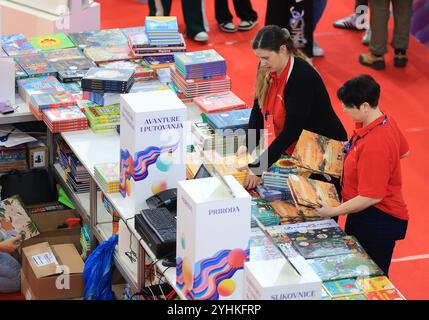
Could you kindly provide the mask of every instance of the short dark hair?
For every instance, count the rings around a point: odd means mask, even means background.
[[[345,82],[341,88],[337,92],[337,96],[343,103],[346,107],[351,108],[359,108],[363,103],[367,102],[372,108],[376,108],[378,105],[380,94],[380,85],[369,75],[360,75],[346,82]]]

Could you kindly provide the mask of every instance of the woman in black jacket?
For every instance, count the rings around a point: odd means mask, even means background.
[[[267,144],[269,145],[256,162],[248,165],[255,175],[249,175],[244,186],[250,189],[263,182],[258,176],[281,157],[283,153],[291,154],[298,139],[303,129],[340,141],[347,141],[347,134],[340,120],[334,111],[327,91],[322,79],[317,71],[306,61],[306,57],[294,47],[289,31],[273,25],[269,25],[259,30],[252,44],[253,51],[260,60],[256,85],[256,97],[249,121],[249,131],[248,148],[250,153],[259,144],[260,130],[264,129]]]

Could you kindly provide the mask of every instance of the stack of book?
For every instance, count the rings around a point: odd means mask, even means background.
[[[46,77],[32,78],[22,79],[17,81],[18,91],[22,99],[27,103],[31,103],[31,96],[35,94],[46,93],[51,93],[56,92],[65,91],[64,87],[55,77],[51,76],[44,76]]]
[[[49,130],[53,133],[57,133],[61,132],[72,131],[84,130],[88,129],[88,121],[87,117],[83,114],[78,106],[71,106],[69,107],[61,107],[49,109],[43,111],[43,120],[47,126]]]
[[[116,131],[116,127],[120,122],[120,105],[112,105],[110,106],[88,106],[84,107],[84,112],[89,121],[89,125],[91,129],[94,133],[115,132]]]
[[[292,200],[292,197],[287,181],[289,175],[275,172],[264,172],[262,176],[262,178],[264,182],[264,186],[270,189],[272,189],[282,191],[289,195],[289,199]]]
[[[265,199],[270,202],[275,201],[285,201],[289,199],[289,194],[283,191],[273,189],[266,187],[263,185],[257,185],[256,187],[256,191],[259,195],[261,198]]]
[[[85,193],[89,192],[90,184],[90,180],[91,178],[89,172],[85,168],[77,157],[73,154],[69,156],[68,160],[69,165],[66,171],[67,176],[66,177],[66,182],[70,185],[74,192],[79,194],[81,193]]]
[[[36,54],[20,55],[14,57],[15,61],[19,64],[29,77],[37,77],[53,75],[51,76],[57,76],[57,71],[50,64],[43,53]]]
[[[0,172],[8,172],[12,170],[27,170],[27,149],[25,144],[21,144],[13,147],[0,147]]]
[[[273,164],[271,166],[267,171],[271,172],[290,175],[288,174],[297,174],[298,172],[296,161],[292,159],[289,155],[285,154],[281,156],[279,160],[278,160]]]
[[[91,68],[82,79],[81,84],[83,91],[97,92],[104,93],[108,92],[113,93],[127,93],[131,88],[134,82],[134,70],[124,69],[96,68]]]
[[[95,178],[101,186],[102,190],[108,193],[115,193],[119,192],[119,174],[120,170],[119,163],[106,163],[104,164],[99,164],[94,166],[94,172]]]
[[[193,98],[193,101],[203,112],[207,114],[211,113],[228,111],[232,110],[248,108],[247,107],[246,103],[238,97],[231,91],[227,91],[225,92],[215,93],[201,96]]]
[[[149,66],[151,69],[156,70],[164,68],[168,68],[169,66],[174,64],[174,55],[170,55],[166,54],[165,55],[159,56],[147,56],[143,57],[143,59]]]
[[[247,130],[251,112],[251,109],[242,109],[238,110],[234,110],[225,112],[213,113],[207,115],[207,122],[216,132],[224,135],[225,136],[232,134],[238,134],[238,132],[245,134]]]
[[[180,46],[184,42],[183,38],[179,32],[177,18],[173,16],[147,16],[145,20],[145,25],[146,33],[150,46],[165,45],[167,44],[172,45]]]
[[[96,64],[98,65],[102,63],[117,61],[124,61],[129,60],[134,58],[133,54],[128,46],[110,46],[108,47],[88,47],[84,49],[84,54]]]
[[[113,205],[105,195],[102,191],[101,193],[101,198],[103,202],[104,206],[106,210],[112,217],[112,234],[118,234],[119,229],[119,225],[120,215]]]
[[[193,52],[181,53],[175,53],[175,66],[178,73],[182,75],[184,79],[208,79],[219,76],[226,76],[226,62],[224,58],[217,53],[213,48],[209,50],[197,51]]]
[[[170,65],[171,78],[173,82],[178,89],[185,94],[186,97],[192,99],[199,96],[215,93],[223,92],[231,90],[231,78],[227,75],[214,76],[209,78],[201,78],[203,79],[192,78],[186,79],[183,74],[179,73],[177,69],[177,65]]]
[[[66,91],[61,91],[59,92],[45,93],[37,94],[33,95],[29,104],[29,109],[33,114],[39,121],[43,120],[43,110],[53,108],[73,106],[77,104],[74,96],[70,92]]]
[[[240,146],[246,146],[246,136],[244,132],[225,136],[217,133],[209,124],[202,122],[197,122],[192,124],[191,130],[193,139],[193,144],[203,151],[213,150],[217,152],[222,155],[226,155],[235,153]]]
[[[103,63],[99,63],[99,67],[105,68],[116,69],[129,69],[134,71],[136,81],[137,80],[151,80],[156,78],[155,71],[151,68],[149,66],[143,59],[137,59],[139,60],[121,61]]]
[[[141,31],[143,32],[133,34],[128,36],[129,47],[131,48],[132,52],[135,57],[154,56],[159,56],[168,54],[172,54],[176,52],[186,52],[186,44],[184,40],[183,35],[179,33],[180,42],[175,41],[173,42],[167,41],[162,42],[158,41],[158,44],[154,44],[154,41],[150,41],[146,31]]]

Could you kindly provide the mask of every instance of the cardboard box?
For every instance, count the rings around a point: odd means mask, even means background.
[[[290,259],[294,266],[299,271],[300,275],[296,272],[288,261],[284,258],[268,260],[251,261],[245,263],[245,278],[244,299],[249,300],[321,300],[322,281],[302,257],[295,257]]]
[[[177,285],[189,299],[197,299],[201,300],[214,299],[226,300],[243,298],[244,276],[244,263],[249,255],[251,208],[251,197],[233,176],[224,176],[225,180],[232,190],[235,196],[234,198],[218,177],[213,177],[179,182],[178,187],[177,232],[177,257],[176,261]]]
[[[78,251],[81,252],[80,233],[81,233],[80,224],[72,228],[57,228],[65,224],[66,219],[71,218],[77,218],[78,216],[76,210],[71,209],[47,211],[43,212],[42,209],[50,205],[55,206],[55,203],[46,203],[48,204],[41,205],[27,206],[27,209],[31,218],[37,226],[40,232],[38,236],[32,238],[24,241],[22,245],[24,247],[30,246],[42,242],[48,242],[51,244],[65,244],[70,243],[74,244]]]
[[[47,168],[48,162],[48,149],[46,145],[39,141],[35,141],[37,142],[28,143],[27,145],[28,149],[28,159],[29,167],[30,169],[41,168]]]
[[[22,249],[22,271],[25,284],[22,289],[25,296],[29,290],[32,300],[69,299],[82,297],[84,292],[84,286],[83,275],[84,263],[73,244],[50,245],[46,242],[30,246],[26,247]]]
[[[177,187],[177,182],[186,179],[184,133],[184,128],[186,117],[186,107],[171,90],[134,93],[121,95],[120,146],[120,192],[126,200],[129,210],[135,213],[143,208],[147,208],[146,199],[164,190]]]

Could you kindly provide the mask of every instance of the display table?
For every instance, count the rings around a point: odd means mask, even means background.
[[[36,121],[36,120],[32,113],[30,112],[28,104],[23,101],[21,97],[17,94],[15,99],[15,103],[13,106],[15,110],[15,112],[8,114],[4,115],[0,114],[0,124],[9,124],[25,122]]]
[[[0,0],[0,20],[1,24],[0,29],[3,34],[12,34],[21,33],[27,37],[32,37],[46,35],[60,32],[67,33],[73,32],[92,31],[100,29],[100,4],[87,0],[46,0],[42,1],[26,0]]]

